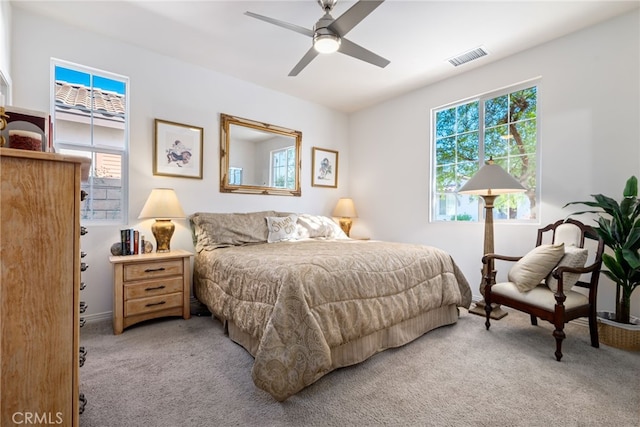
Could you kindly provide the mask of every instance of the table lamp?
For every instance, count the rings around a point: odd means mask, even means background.
[[[151,229],[156,241],[156,252],[170,252],[170,241],[176,227],[170,219],[178,219],[186,217],[174,190],[167,188],[154,188],[151,192],[138,218],[140,219],[149,218],[155,218],[155,222]]]
[[[518,181],[490,158],[488,162],[479,169],[477,173],[462,186],[458,192],[460,194],[465,194],[478,195],[483,199],[485,207],[484,250],[483,254],[494,253],[493,212],[494,201],[498,196],[502,194],[522,192],[527,191]],[[476,303],[476,305],[468,311],[474,314],[486,316],[484,300]],[[484,266],[483,275],[480,286],[480,291],[483,297],[485,285],[484,277],[493,271],[493,266],[488,264]],[[508,314],[497,305],[492,307],[491,318],[500,319]]]
[[[357,214],[352,198],[340,198],[333,212],[333,217],[340,217],[339,222],[340,226],[347,236],[348,238],[352,224],[351,218],[357,218]]]

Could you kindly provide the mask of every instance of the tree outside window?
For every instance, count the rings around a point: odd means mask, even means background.
[[[538,179],[537,134],[537,85],[500,94],[492,94],[460,104],[448,106],[434,111],[434,165],[435,187],[433,203],[433,216],[436,221],[477,221],[482,215],[482,203],[477,196],[458,194],[458,190],[477,172],[482,164],[491,158],[513,176],[527,189],[525,193],[504,195],[496,199],[493,211],[495,220],[534,220],[537,216]]]

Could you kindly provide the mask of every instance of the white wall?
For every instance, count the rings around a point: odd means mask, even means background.
[[[49,60],[53,57],[127,76],[130,80],[130,179],[128,227],[138,228],[150,239],[152,220],[138,221],[137,217],[151,189],[155,187],[175,187],[186,214],[200,211],[223,212],[242,212],[267,209],[329,215],[337,200],[348,193],[349,173],[349,153],[347,147],[347,115],[217,73],[90,33],[14,8],[12,31],[12,66],[14,105],[35,110],[49,111],[50,82],[49,77]],[[302,197],[225,194],[219,192],[219,113],[226,113],[301,131],[303,135],[302,150]],[[204,167],[202,180],[152,176],[153,118],[204,127]],[[82,276],[88,287],[80,297],[89,304],[87,314],[98,315],[112,311],[112,272],[108,259],[110,245],[118,241],[121,225],[113,226],[91,226],[81,242],[89,268]],[[311,149],[314,145],[339,151],[341,160],[340,183],[338,190],[311,187]],[[176,231],[172,240],[172,248],[193,249],[187,221],[176,221]]]
[[[539,107],[541,153],[541,224],[548,224],[576,210],[562,208],[566,202],[590,199],[589,194],[602,193],[620,199],[627,177],[640,174],[640,20],[638,10],[628,14],[489,65],[427,87],[352,115],[349,121],[351,190],[360,217],[352,230],[354,234],[369,234],[378,239],[429,244],[449,250],[472,284],[475,297],[480,298],[479,289],[484,223],[429,223],[430,169],[430,109],[540,76]],[[538,225],[495,224],[495,251],[504,254],[523,255],[533,246]],[[602,275],[598,309],[613,310],[615,287]],[[632,304],[632,313],[640,316],[640,292],[636,292]],[[506,268],[498,266],[499,274],[506,275]]]

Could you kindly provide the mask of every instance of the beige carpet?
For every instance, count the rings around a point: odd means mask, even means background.
[[[499,321],[494,321],[489,332],[484,329],[484,319],[463,311],[457,325],[440,328],[403,347],[378,354],[362,364],[335,371],[281,404],[252,384],[250,371],[253,359],[246,351],[225,336],[219,323],[209,317],[194,316],[190,320],[172,319],[153,321],[129,328],[120,336],[112,335],[110,322],[91,322],[81,330],[81,343],[88,351],[87,361],[80,371],[81,391],[89,399],[80,426],[168,426],[551,426],[640,426],[640,354],[618,350],[602,345],[598,350],[589,345],[588,328],[569,324],[563,348],[563,362],[555,362],[551,324],[543,322],[537,327],[530,326],[528,317],[516,312]]]

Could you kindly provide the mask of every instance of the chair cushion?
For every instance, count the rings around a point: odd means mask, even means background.
[[[585,248],[581,248],[574,246],[565,246],[564,255],[556,267],[564,266],[576,268],[584,267],[588,256],[588,250]],[[565,293],[569,291],[580,278],[580,274],[570,273],[565,273],[563,276],[563,292]],[[558,280],[553,277],[551,272],[546,278],[546,284],[552,292],[557,292]]]
[[[538,246],[532,250],[518,261],[510,270],[508,274],[508,280],[516,285],[520,292],[526,292],[538,286],[542,281],[552,270],[558,263],[564,255],[564,243],[556,245],[548,244]]]
[[[515,284],[511,282],[505,282],[492,285],[491,290],[492,295],[496,294],[505,296],[509,298],[542,308],[548,311],[553,311],[556,303],[554,296],[554,292],[549,289],[546,285],[542,284],[537,286],[528,292],[522,293]],[[565,292],[566,298],[564,305],[567,310],[589,304],[588,297],[581,293],[574,291]]]

